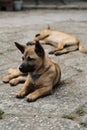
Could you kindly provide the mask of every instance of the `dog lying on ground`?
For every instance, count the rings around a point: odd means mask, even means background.
[[[40,43],[43,44],[49,44],[55,47],[55,49],[53,49],[53,50],[49,52],[49,54],[53,54],[58,55],[64,54],[72,51],[79,50],[79,51],[87,54],[87,49],[85,49],[80,41],[74,36],[69,35],[62,32],[57,31],[53,30],[52,31],[48,25],[48,28],[42,31],[38,34],[36,35],[34,39],[30,42],[27,43],[27,45],[31,44],[31,45],[35,44],[38,39]]]
[[[61,71],[59,65],[53,61],[48,57],[46,55],[44,50],[38,41],[37,41],[35,45],[36,46],[31,48],[29,47],[24,45],[18,44],[20,43],[15,43],[16,47],[20,50],[23,55],[22,59],[23,61],[19,68],[20,69],[11,69],[8,71],[12,74],[10,74],[3,79],[4,84],[5,83],[9,82],[11,85],[15,85],[19,83],[20,82],[25,82],[22,89],[17,93],[16,97],[19,98],[24,98],[27,94],[27,101],[33,101],[40,97],[44,95],[50,94],[51,93],[54,86],[60,82],[61,75]],[[27,77],[25,76],[23,75],[27,75]]]

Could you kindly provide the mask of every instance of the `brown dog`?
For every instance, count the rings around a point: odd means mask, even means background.
[[[10,69],[11,74],[7,76],[2,80],[5,82],[10,82],[11,85],[15,85],[21,81],[25,81],[25,82],[22,89],[18,92],[16,97],[18,98],[22,98],[26,96],[27,94],[27,101],[33,101],[40,97],[44,95],[49,94],[51,93],[54,86],[58,83],[59,83],[61,76],[61,71],[59,65],[46,56],[44,49],[42,47],[38,41],[37,41],[35,45],[35,47],[31,48],[27,46],[23,45],[18,44],[20,43],[15,43],[15,44],[19,50],[23,53],[23,58],[22,56],[23,61],[19,68],[19,70],[16,70]],[[19,75],[27,74],[28,72],[28,74],[27,78]],[[14,77],[18,77],[16,78],[14,80]]]
[[[37,34],[32,42],[28,42],[27,45],[30,44],[35,44],[38,39],[40,43],[43,44],[49,44],[55,47],[55,49],[49,52],[49,54],[53,54],[58,55],[64,54],[69,52],[74,51],[78,49],[79,49],[80,52],[87,53],[87,49],[84,49],[83,45],[82,44],[76,37],[66,34],[62,32],[51,30],[49,26],[48,27],[48,28],[42,31],[38,34]]]

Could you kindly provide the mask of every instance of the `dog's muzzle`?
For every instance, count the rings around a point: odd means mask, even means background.
[[[21,64],[19,68],[20,71],[24,73],[33,72],[35,71],[35,65],[31,65]]]

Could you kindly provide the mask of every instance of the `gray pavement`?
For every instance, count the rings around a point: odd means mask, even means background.
[[[72,52],[68,54],[60,56],[48,55],[57,62],[58,62],[61,68],[62,73],[61,82],[59,86],[54,90],[53,94],[39,99],[35,102],[31,103],[26,102],[26,98],[22,99],[17,99],[16,100],[15,95],[19,89],[23,86],[20,84],[14,87],[12,87],[8,84],[6,84],[2,83],[2,79],[7,73],[7,69],[11,67],[15,68],[18,67],[21,61],[21,54],[16,48],[13,41],[17,41],[23,44],[25,44],[28,40],[32,40],[32,39],[36,33],[47,27],[48,23],[54,29],[68,33],[77,36],[83,43],[86,48],[87,48],[87,43],[86,45],[87,37],[87,10],[72,10],[68,11],[58,10],[32,10],[34,11],[14,12],[0,12],[0,108],[4,110],[5,113],[2,120],[0,120],[0,130],[87,130],[87,60],[87,55],[79,52],[79,51]],[[75,112],[81,108],[86,110],[82,115],[80,115]],[[44,45],[45,50],[47,54],[52,48],[52,47]],[[75,118],[72,120],[68,119],[71,113]],[[68,117],[64,119],[64,117],[67,113]]]

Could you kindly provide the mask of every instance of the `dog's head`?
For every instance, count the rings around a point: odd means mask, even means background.
[[[51,30],[49,24],[48,27],[39,33],[35,35],[35,37],[34,41],[41,40],[42,40],[48,37],[50,33]]]
[[[51,30],[49,24],[48,27],[39,33],[35,35],[34,39],[32,40],[34,41],[30,41],[25,44],[27,45],[35,45],[36,43],[36,41],[43,40],[48,37],[49,37]]]
[[[45,57],[45,53],[43,48],[40,44],[38,40],[35,45],[35,47],[31,48],[27,46],[19,44],[20,43],[15,42],[16,47],[21,51],[23,55],[22,58],[23,61],[19,68],[21,72],[25,73],[32,72],[33,72],[39,69],[43,63]]]

